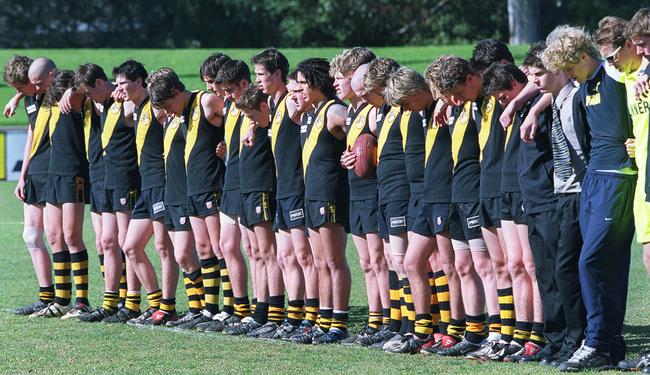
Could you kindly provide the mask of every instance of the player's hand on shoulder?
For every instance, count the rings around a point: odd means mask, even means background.
[[[64,93],[61,98],[59,102],[60,110],[63,113],[69,113],[72,111],[73,107],[72,100],[73,92],[72,88],[68,88]]]
[[[503,110],[499,118],[499,122],[504,129],[504,130],[508,128],[512,123],[512,121],[516,112],[516,107],[515,109],[514,101],[511,101]]]
[[[253,124],[251,124],[248,129],[246,134],[242,140],[241,139],[241,143],[247,147],[253,147],[254,143],[255,135],[255,128]]]
[[[650,85],[649,81],[650,77],[646,74],[642,72],[640,72],[637,77],[637,79],[634,88],[634,93],[637,98],[647,98],[650,93]]]
[[[438,100],[435,106],[433,115],[435,126],[446,126],[448,122],[449,116],[449,111],[451,107],[449,105],[445,100]]]

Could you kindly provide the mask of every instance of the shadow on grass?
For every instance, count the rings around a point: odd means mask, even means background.
[[[628,353],[637,353],[646,349],[650,349],[650,324],[646,325],[629,325],[625,324],[623,330],[624,335],[627,346]]]

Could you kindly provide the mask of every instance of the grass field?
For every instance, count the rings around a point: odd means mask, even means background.
[[[14,53],[32,57],[47,56],[54,60],[58,67],[62,69],[75,69],[79,64],[91,62],[101,65],[109,76],[113,67],[130,58],[140,61],[151,71],[163,66],[167,66],[175,69],[187,87],[192,90],[205,88],[199,77],[199,68],[203,60],[215,51],[208,49],[179,49],[175,50],[153,49],[98,49],[14,50],[0,49],[0,61],[3,65]],[[431,46],[379,48],[373,49],[378,56],[386,56],[396,59],[400,64],[408,66],[422,72],[433,59],[443,54],[456,54],[466,57],[471,55],[472,47],[468,45],[436,47]],[[337,48],[308,48],[306,49],[281,49],[290,61],[291,66],[295,66],[301,60],[308,57],[318,57],[331,58],[342,50]],[[222,51],[232,57],[249,62],[251,56],[261,51],[256,49],[227,49]],[[13,125],[23,125],[27,123],[25,112],[21,107],[13,118],[8,119],[0,115],[0,126]],[[7,100],[16,92],[3,81],[0,85],[0,103],[3,109]],[[527,47],[514,47],[513,52],[517,61],[521,61]]]
[[[431,357],[390,355],[382,352],[361,348],[299,346],[281,342],[263,342],[250,339],[156,329],[140,329],[124,326],[112,326],[56,320],[34,320],[13,315],[10,309],[33,301],[37,293],[36,282],[28,255],[22,241],[22,210],[20,202],[13,198],[13,182],[0,182],[0,273],[0,374],[45,373],[216,373],[370,373],[374,374],[411,373],[471,373],[475,372],[521,374],[538,373],[549,370],[535,365],[479,364],[465,360]],[[212,50],[101,50],[0,50],[0,61],[6,61],[14,52],[36,57],[46,55],[54,59],[61,68],[73,68],[80,63],[92,61],[102,65],[109,72],[113,66],[130,57],[141,60],[150,71],[160,66],[170,66],[177,70],[190,90],[204,88],[197,73],[200,63]],[[633,354],[650,347],[650,303],[646,302],[649,287],[639,247],[635,244],[630,282],[628,311],[625,329],[629,352]],[[467,57],[471,52],[471,46],[376,48],[377,55],[393,57],[401,63],[422,71],[433,58],[445,53],[455,53]],[[353,276],[351,300],[351,323],[353,332],[363,326],[366,312],[364,286],[353,244],[349,240],[347,253]],[[97,257],[91,255],[89,260],[91,304],[100,304],[102,284]],[[340,49],[283,49],[293,66],[303,58],[311,56],[333,57]],[[13,119],[0,118],[0,125],[24,125],[26,121],[22,107]],[[258,50],[225,50],[233,57],[247,60]],[[84,235],[91,254],[94,236],[87,216]],[[4,103],[14,92],[3,83],[0,87],[0,102]],[[178,293],[179,311],[187,308],[183,286],[179,284]],[[515,58],[520,62],[526,48],[514,48]],[[159,262],[150,245],[148,251],[155,266]]]

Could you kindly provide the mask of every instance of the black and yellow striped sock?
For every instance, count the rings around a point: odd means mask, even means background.
[[[415,314],[416,315],[408,278],[403,278],[401,281],[401,301],[403,301],[402,316],[401,324],[400,333],[403,336],[408,333],[414,333],[415,318]]]
[[[499,311],[501,322],[501,340],[507,343],[512,341],[515,328],[515,313],[513,292],[512,288],[497,289],[500,312]]]
[[[54,301],[55,296],[54,285],[49,285],[51,286],[43,287],[39,287],[39,301],[45,304],[49,304],[49,303]]]
[[[281,324],[285,318],[285,314],[286,312],[284,304],[285,296],[283,295],[278,295],[276,296],[269,296],[269,303],[268,316],[267,321],[276,323]]]
[[[540,347],[544,347],[546,343],[546,340],[543,334],[544,328],[544,323],[538,322],[533,322],[531,328],[531,333],[529,339],[529,341],[536,345]]]
[[[201,272],[203,276],[203,283],[205,295],[205,310],[206,310],[213,315],[219,313],[219,302],[220,276],[220,272],[218,260],[216,257],[201,260]]]
[[[127,281],[127,270],[125,254],[122,251],[122,273],[120,278],[119,287],[119,298],[121,303],[125,304],[128,286]]]
[[[434,331],[433,328],[432,315],[427,313],[428,314],[417,314],[415,320],[414,334],[420,339],[425,339],[432,335]]]
[[[257,302],[257,298],[254,297],[251,301],[251,310],[253,313],[256,309]]]
[[[347,331],[347,325],[349,316],[349,312],[347,311],[342,311],[334,310],[332,315],[332,319],[330,328],[336,328],[342,331]]]
[[[435,275],[433,272],[429,272],[428,276],[430,289],[431,293],[430,306],[430,312],[432,316],[432,322],[434,326],[434,331],[438,332],[438,328],[440,324],[440,309],[437,294],[437,288],[435,282]],[[446,325],[444,328],[446,329]]]
[[[466,324],[464,320],[458,320],[451,318],[449,324],[447,328],[446,334],[455,338],[459,340],[463,337],[466,330]]]
[[[163,298],[160,303],[160,310],[161,310],[167,313],[171,313],[175,312],[176,308],[176,298]]]
[[[234,313],[234,297],[231,284],[229,277],[229,273],[225,259],[219,259],[220,275],[221,281],[221,285],[223,296],[223,311],[224,311],[231,315]]]
[[[392,332],[396,332],[400,331],[402,315],[400,300],[400,283],[398,275],[395,271],[389,271],[389,285],[390,291],[389,295],[390,299],[390,323],[388,329]]]
[[[515,325],[515,329],[513,335],[513,342],[517,343],[518,345],[523,346],[525,342],[529,340],[531,333],[532,323],[528,322],[516,321]]]
[[[476,316],[466,315],[466,319],[467,325],[464,337],[470,342],[476,344],[480,344],[484,340],[486,336],[485,328],[485,322],[486,318],[485,314],[481,314]]]
[[[139,291],[131,292],[133,291],[127,291],[124,307],[128,309],[133,312],[138,312],[140,311],[141,299],[141,295]]]
[[[114,312],[117,308],[119,300],[119,292],[105,291],[103,297],[102,308],[103,308],[110,313]]]
[[[153,292],[147,294],[147,298],[148,302],[150,308],[153,308],[160,309],[160,307],[162,299],[162,292],[160,289]]]
[[[382,312],[378,311],[370,311],[368,315],[368,321],[367,323],[368,327],[377,330],[382,327]]]
[[[287,321],[293,326],[298,326],[302,321],[305,317],[305,310],[304,308],[305,304],[304,300],[288,300],[287,317]]]
[[[434,272],[435,284],[435,292],[437,297],[440,315],[440,332],[443,333],[447,332],[447,327],[450,323],[451,319],[450,296],[449,290],[448,279],[444,272],[442,270]]]
[[[320,308],[319,313],[317,325],[325,332],[327,332],[331,326],[332,323],[333,309],[329,308]]]
[[[71,276],[70,253],[66,251],[62,251],[53,254],[54,284],[55,282],[55,296],[54,301],[60,305],[65,306],[69,305],[71,300]]]
[[[500,334],[501,330],[501,324],[500,315],[489,315],[487,321],[489,334]]]
[[[183,273],[184,279],[183,279],[188,299],[189,312],[196,313],[200,312],[203,306],[201,300],[201,296],[195,287],[195,283],[200,282],[202,286],[202,281],[201,268],[189,273]]]
[[[90,305],[88,298],[88,255],[87,250],[82,250],[81,252],[75,253],[70,253],[70,259],[75,288],[75,295],[76,297],[75,304],[82,304],[86,306]]]
[[[269,307],[269,303],[265,302],[261,302],[259,300],[256,304],[256,307],[253,314],[253,319],[258,323],[263,325],[267,323],[268,321]]]
[[[391,309],[389,308],[383,308],[382,311],[382,326],[387,327],[390,325],[391,320],[390,316],[391,313]]]
[[[315,325],[317,321],[318,317],[319,305],[319,299],[317,298],[307,298],[305,304],[305,320],[309,321],[312,325]]]
[[[251,315],[251,308],[248,296],[242,297],[234,297],[234,316],[238,317],[238,318],[242,319]]]
[[[102,277],[103,280],[105,278],[104,265],[104,254],[99,254],[98,257],[99,258],[100,270]]]

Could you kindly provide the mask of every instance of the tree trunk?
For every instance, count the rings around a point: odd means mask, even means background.
[[[514,45],[523,44],[527,44],[541,40],[540,0],[508,0],[508,15],[510,35],[510,44]]]

